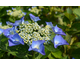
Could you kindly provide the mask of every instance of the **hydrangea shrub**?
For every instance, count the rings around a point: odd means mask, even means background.
[[[8,53],[18,57],[23,58],[32,58],[32,57],[37,59],[38,58],[47,58],[49,55],[49,59],[50,57],[51,59],[53,54],[53,56],[55,56],[55,57],[52,58],[62,58],[63,55],[65,59],[66,57],[67,59],[67,52],[65,50],[61,50],[63,49],[70,50],[66,48],[68,47],[70,48],[69,44],[70,46],[74,41],[72,40],[75,40],[74,36],[71,40],[73,41],[69,42],[67,38],[66,40],[67,37],[72,38],[67,35],[69,34],[66,34],[66,30],[64,33],[63,27],[62,29],[59,25],[52,24],[54,23],[50,21],[50,22],[45,21],[44,20],[45,24],[43,27],[41,24],[38,23],[42,21],[42,18],[38,17],[40,16],[35,15],[32,13],[31,12],[33,11],[29,10],[30,11],[32,11],[28,14],[27,14],[21,10],[17,10],[16,8],[12,8],[12,10],[5,10],[7,11],[7,15],[11,15],[10,16],[21,18],[18,20],[16,18],[16,21],[14,23],[9,21],[6,21],[6,25],[1,25],[4,23],[0,23],[0,38],[1,36],[0,40],[1,38],[0,45],[1,49],[3,49],[5,51],[10,52]],[[70,29],[70,26],[65,23],[64,25],[69,26]],[[29,16],[29,18],[24,17],[26,16]],[[60,17],[59,20],[62,21]],[[34,8],[36,7],[32,7],[32,9]],[[60,22],[60,23],[61,25],[62,23]],[[50,15],[49,13],[48,15]],[[66,56],[65,54],[66,52]],[[75,29],[74,30],[75,32]]]

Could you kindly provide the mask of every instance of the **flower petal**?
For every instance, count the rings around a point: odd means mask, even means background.
[[[62,28],[61,30],[58,26],[57,28],[57,25],[52,28],[52,29],[55,34],[66,35],[62,30]]]
[[[14,24],[8,21],[6,21],[6,24],[8,25],[12,25]]]
[[[32,14],[29,14],[32,21],[33,20],[35,22],[36,22],[40,20],[42,20],[38,17],[36,17]]]
[[[0,34],[2,34],[4,30],[5,29],[1,29],[0,27]]]
[[[54,27],[52,23],[53,22],[46,22],[47,25],[51,26],[51,28]]]
[[[17,32],[16,34],[9,36],[9,39],[15,43],[18,44],[19,43],[23,45],[24,45],[24,41],[23,40],[18,34]]]
[[[20,44],[16,44],[9,39],[8,42],[9,42],[9,46],[13,46],[18,45]]]

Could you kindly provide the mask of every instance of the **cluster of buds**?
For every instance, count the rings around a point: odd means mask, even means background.
[[[36,6],[32,6],[32,8],[27,9],[31,12],[33,12],[37,14],[41,11],[41,9],[37,9],[37,7]]]
[[[26,13],[21,10],[17,10],[16,8],[12,8],[12,10],[7,10],[7,15],[11,15],[11,16],[20,18],[26,15]]]
[[[32,43],[32,41],[43,40],[47,41],[50,40],[50,35],[49,35],[51,30],[49,29],[51,28],[46,28],[47,26],[43,28],[40,26],[39,26],[37,22],[30,23],[27,21],[26,20],[27,24],[25,23],[24,23],[21,25],[19,25],[19,31],[18,29],[19,34],[21,37],[22,38],[23,38],[25,43],[29,45],[33,44]]]
[[[61,35],[67,35],[62,31],[63,30],[58,27],[56,26],[58,25],[54,26],[53,26],[52,22],[46,22],[46,26],[44,27],[40,27],[42,26],[38,25],[37,21],[42,20],[40,18],[33,15],[34,14],[29,14],[30,18],[30,19],[34,22],[30,23],[29,22],[24,20],[24,16],[19,20],[15,21],[15,23],[12,23],[8,21],[7,23],[6,21],[7,25],[8,26],[12,26],[10,28],[4,29],[0,27],[0,34],[4,33],[2,34],[4,35],[8,38],[9,46],[13,46],[21,44],[24,45],[24,43],[28,45],[29,47],[28,51],[32,51],[31,50],[41,53],[43,55],[45,55],[44,46],[44,44],[48,44],[49,40],[50,41],[54,44],[55,49],[56,48],[61,45],[69,45],[66,40],[65,41]],[[52,33],[56,34],[54,38],[53,36],[53,40],[50,39]]]

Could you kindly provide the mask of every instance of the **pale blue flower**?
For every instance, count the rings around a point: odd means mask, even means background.
[[[51,26],[52,29],[54,27],[52,23],[53,22],[46,22],[47,25]]]
[[[17,32],[16,34],[9,36],[9,38],[8,43],[9,41],[9,46],[13,46],[21,44],[24,45],[24,41],[23,40],[18,34]]]
[[[32,14],[28,14],[30,15],[30,19],[34,21],[35,22],[40,21],[38,20],[42,20],[38,17],[36,17]]]
[[[67,35],[62,31],[63,30],[58,27],[57,26],[57,25],[52,28],[52,29],[55,34],[63,35]]]
[[[61,45],[69,45],[69,43],[67,43],[67,41],[63,39],[64,38],[60,35],[56,35],[53,39],[54,47],[56,48]]]
[[[32,41],[32,45],[29,47],[28,51],[29,51],[33,50],[42,54],[43,55],[45,55],[44,49],[44,45],[43,45],[45,41],[46,40],[39,40],[37,41]]]

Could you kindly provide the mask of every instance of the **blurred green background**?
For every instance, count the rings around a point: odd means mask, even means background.
[[[6,25],[6,21],[15,22],[15,21],[20,19],[19,17],[15,17],[8,15],[7,14],[6,10],[11,10],[12,8],[12,7],[17,9],[20,10],[22,9],[22,11],[28,13],[25,16],[25,21],[30,21],[30,19],[29,14],[31,13],[36,16],[40,16],[38,17],[42,20],[37,22],[39,23],[37,24],[41,25],[42,23],[45,27],[46,23],[45,24],[46,20],[48,22],[52,22],[54,26],[56,25],[64,31],[67,35],[62,37],[69,43],[69,45],[59,46],[56,50],[52,44],[51,44],[47,46],[46,44],[45,49],[45,51],[46,55],[44,56],[39,53],[36,52],[35,57],[35,59],[72,59],[73,57],[77,59],[80,59],[80,6],[38,6],[34,7],[30,6],[0,6],[0,23],[1,21],[3,26]],[[11,47],[8,46],[8,40],[5,36],[1,35],[0,38],[0,58],[3,59],[24,59],[22,58],[27,59],[32,59],[32,54],[34,53],[30,51],[29,53],[28,49],[28,46],[26,45],[22,46],[24,45],[20,45]]]

